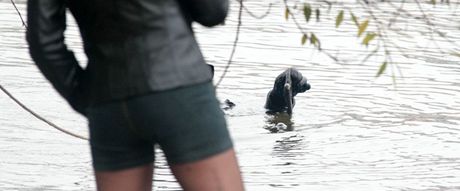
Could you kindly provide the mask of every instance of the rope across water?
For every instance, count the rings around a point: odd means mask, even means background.
[[[234,41],[232,46],[232,50],[228,61],[227,64],[224,69],[223,73],[220,77],[215,86],[216,88],[217,89],[221,83],[225,76],[232,62],[234,54],[236,50],[237,44],[239,39],[240,29],[242,24],[242,20],[243,4],[243,0],[237,0],[239,3],[238,19],[236,33]]]
[[[25,110],[31,114],[38,119],[46,123],[50,126],[64,133],[83,140],[88,140],[88,138],[71,132],[66,130],[47,120],[26,106],[16,98],[8,91],[1,85],[0,86],[0,90],[4,92],[8,97]]]

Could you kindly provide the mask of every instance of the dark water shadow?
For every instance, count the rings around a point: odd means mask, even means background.
[[[286,112],[266,112],[264,129],[266,129],[273,133],[278,133],[288,131],[293,131],[294,129],[294,123],[292,120],[292,116],[290,115]]]

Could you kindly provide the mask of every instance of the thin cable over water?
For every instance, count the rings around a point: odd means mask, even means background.
[[[26,23],[23,18],[21,13],[17,7],[14,1],[12,0],[11,1],[11,2],[18,14],[24,27],[27,29],[28,28]]]
[[[242,24],[242,20],[243,4],[243,0],[237,0],[239,3],[238,20],[236,32],[235,39],[233,43],[233,48],[226,66],[224,69],[223,73],[220,77],[218,81],[215,86],[216,88],[217,89],[222,81],[225,77],[226,73],[227,73],[230,66],[232,62],[233,58],[237,45],[239,39],[240,29]]]
[[[16,103],[25,110],[31,114],[38,119],[46,123],[52,127],[64,133],[83,140],[88,140],[88,138],[71,132],[64,129],[49,121],[43,117],[36,113],[30,109],[17,99],[8,91],[1,85],[0,84],[0,89],[9,97]]]

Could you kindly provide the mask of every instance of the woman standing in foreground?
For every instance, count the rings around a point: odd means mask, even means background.
[[[227,14],[228,0],[28,0],[28,25],[27,38],[31,55],[41,71],[54,87],[69,103],[78,112],[86,116],[89,120],[91,152],[98,190],[151,190],[155,143],[162,148],[173,173],[184,190],[244,190],[239,169],[224,117],[215,95],[215,90],[212,84],[212,75],[202,56],[192,31],[191,25],[194,21],[206,26],[213,26],[223,22]],[[64,42],[64,32],[66,28],[66,11],[67,7],[77,21],[84,44],[84,49],[88,59],[87,67],[83,69],[78,63],[73,53],[68,50]]]

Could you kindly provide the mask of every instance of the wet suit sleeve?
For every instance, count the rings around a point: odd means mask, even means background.
[[[203,25],[208,27],[217,25],[223,23],[227,15],[228,11],[229,4],[228,0],[178,0],[179,3],[184,10],[188,13],[192,20],[197,22]]]
[[[66,28],[66,21],[65,14],[66,8],[63,0],[29,0],[27,6],[28,14],[27,18],[28,22],[28,28],[26,36],[29,46],[29,50],[32,58],[35,62],[39,69],[55,88],[70,104],[76,111],[84,115],[85,102],[82,95],[82,84],[80,79],[83,73],[83,69],[78,63],[73,53],[68,50],[64,42],[64,32]]]

